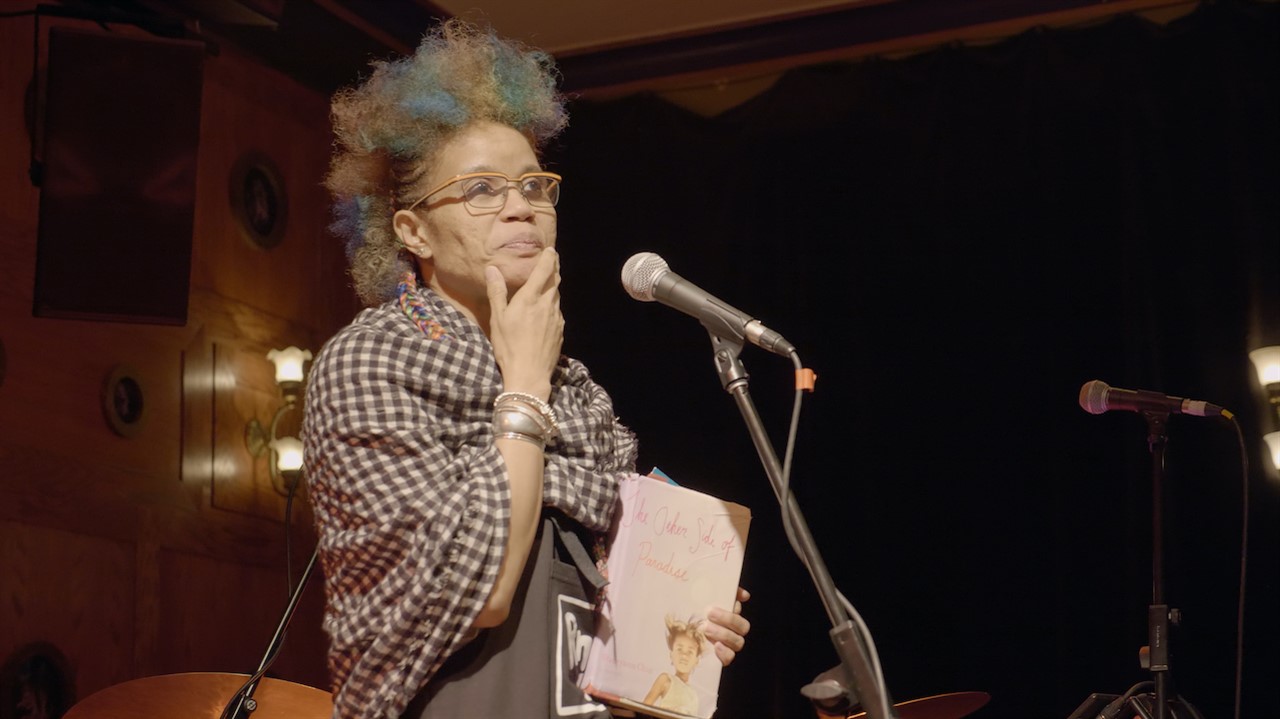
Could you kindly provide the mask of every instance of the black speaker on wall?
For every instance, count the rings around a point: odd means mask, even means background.
[[[53,28],[50,32],[36,271],[33,314],[42,317],[182,325],[187,317],[204,49],[203,43]]]

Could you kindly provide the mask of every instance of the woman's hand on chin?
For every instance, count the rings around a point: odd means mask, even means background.
[[[490,307],[490,338],[503,379],[505,390],[527,392],[545,400],[549,398],[551,374],[559,359],[563,340],[564,322],[560,309],[559,285],[560,281],[558,255],[553,248],[542,249],[527,281],[509,297],[505,278],[495,266],[484,268]]]

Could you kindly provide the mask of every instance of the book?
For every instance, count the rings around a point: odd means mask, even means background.
[[[721,665],[701,630],[711,606],[732,609],[736,598],[751,515],[748,508],[676,484],[656,470],[653,476],[632,475],[619,482],[620,508],[609,537],[605,572],[608,582],[597,605],[597,627],[579,685],[595,699],[618,707],[668,719],[709,719],[716,709]]]

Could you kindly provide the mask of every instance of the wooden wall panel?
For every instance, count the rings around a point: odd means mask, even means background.
[[[0,646],[8,651],[36,641],[52,643],[70,659],[80,696],[130,678],[133,650],[134,554],[126,543],[0,520],[0,567],[4,568],[4,578],[0,585]]]
[[[9,358],[8,378],[4,387],[5,401],[0,402],[0,423],[5,429],[4,441],[58,453],[91,454],[95,461],[139,472],[175,476],[179,466],[180,393],[180,356],[173,347],[184,338],[185,329],[30,318],[28,307],[5,302],[3,335]],[[145,413],[137,436],[127,440],[114,434],[104,419],[102,407],[103,382],[119,364],[132,367],[145,395]]]
[[[286,79],[276,71],[253,64],[230,49],[208,65],[205,82],[192,285],[282,318],[290,318],[326,337],[349,319],[355,308],[348,285],[340,242],[327,234],[329,197],[322,185],[332,143],[328,125],[328,100]],[[279,169],[288,201],[286,228],[280,245],[266,252],[246,241],[231,207],[228,184],[237,161],[248,152],[268,156]]]
[[[174,488],[168,478],[138,477],[112,467],[98,467],[64,456],[0,444],[0,522],[32,525],[132,544],[141,541],[153,541],[166,548],[227,559],[241,564],[280,568],[284,567],[283,511],[271,520],[210,508],[206,493],[197,488]],[[295,501],[294,512],[295,553],[313,545],[314,537],[303,494],[301,508]],[[48,467],[59,467],[63,471],[47,472]],[[91,472],[96,473],[96,479],[87,480]]]
[[[169,672],[198,671],[223,671],[247,673],[256,669],[279,622],[286,604],[286,584],[282,573],[275,568],[250,566],[183,552],[165,550],[160,557],[160,594],[168,599],[161,613],[157,660]],[[311,676],[324,675],[324,643],[316,644],[314,632],[292,631],[286,645],[287,655],[272,666],[273,674],[296,672]],[[306,589],[308,599],[294,616],[298,627],[318,624],[320,606],[315,600],[322,595],[320,583],[316,581]],[[301,571],[301,562],[294,562],[295,579]]]
[[[314,350],[356,312],[339,242],[327,236],[328,199],[321,184],[330,153],[326,99],[224,45],[205,64],[189,321],[182,327],[32,318],[39,191],[29,180],[24,94],[32,73],[32,21],[12,18],[0,25],[0,338],[7,352],[7,373],[0,387],[0,661],[28,641],[50,641],[64,650],[75,669],[81,696],[127,679],[188,670],[235,672],[255,668],[284,607],[283,498],[268,486],[265,459],[252,459],[244,448],[243,425],[254,416],[266,425],[279,401],[266,351],[292,344]],[[242,236],[230,203],[229,173],[247,151],[266,152],[277,165],[289,195],[288,226],[280,244],[269,252],[250,246]],[[321,577],[312,580],[273,675],[314,686],[325,686]],[[103,417],[101,394],[105,376],[120,364],[133,368],[145,391],[146,421],[131,438],[115,435]],[[315,540],[305,494],[294,504],[294,574],[301,573]],[[69,25],[94,30],[92,22],[45,18],[40,26]],[[9,4],[6,11],[35,7],[35,0]],[[142,33],[134,27],[112,26],[116,34]]]
[[[0,89],[0,135],[4,154],[0,155],[0,207],[0,329],[10,357],[0,412],[4,442],[58,452],[91,452],[101,463],[127,467],[139,473],[152,472],[171,474],[178,463],[177,445],[179,375],[170,349],[190,331],[184,327],[165,328],[115,323],[38,319],[31,316],[35,269],[38,192],[28,177],[29,139],[25,117],[25,91],[32,76],[32,37],[30,20],[12,19],[0,24]],[[147,394],[147,419],[141,435],[131,442],[114,436],[101,417],[101,384],[112,368],[123,363],[137,368]],[[91,23],[44,20],[41,33],[48,24],[93,27]]]

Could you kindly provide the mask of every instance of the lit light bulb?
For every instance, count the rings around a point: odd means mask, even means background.
[[[276,379],[277,383],[292,382],[301,382],[305,375],[303,363],[312,359],[312,354],[310,350],[305,350],[292,346],[282,350],[274,349],[267,353],[267,358],[275,364],[276,370]]]
[[[281,472],[288,472],[301,470],[303,463],[303,445],[301,441],[294,437],[285,436],[273,440],[270,445],[275,452],[277,469]]]
[[[1265,434],[1263,438],[1269,448],[1273,466],[1280,471],[1280,431]]]
[[[1256,349],[1249,353],[1249,357],[1255,368],[1261,386],[1265,388],[1272,384],[1280,383],[1280,346],[1270,346]]]

